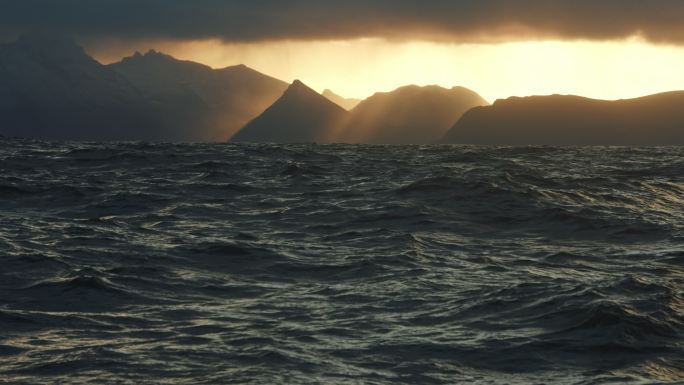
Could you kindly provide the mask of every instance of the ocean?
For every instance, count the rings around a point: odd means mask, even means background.
[[[412,146],[55,143],[0,138],[0,384],[651,384],[684,383],[684,148],[599,148]]]

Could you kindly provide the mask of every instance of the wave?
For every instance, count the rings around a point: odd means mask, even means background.
[[[541,383],[576,384],[681,382],[684,329],[683,263],[684,217],[684,150],[677,148],[589,148],[436,146],[267,145],[127,143],[55,143],[2,139],[0,143],[0,346],[0,377],[12,383],[122,383],[129,382],[286,383]]]

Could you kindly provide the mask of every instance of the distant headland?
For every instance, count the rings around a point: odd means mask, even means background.
[[[684,91],[663,93],[629,100],[607,101],[568,95],[517,97],[496,101],[492,106],[474,91],[461,87],[448,89],[437,86],[404,86],[391,92],[377,93],[365,100],[347,99],[328,90],[320,94],[299,81],[289,84],[241,65],[217,69],[189,61],[183,61],[153,50],[143,54],[138,52],[116,63],[104,65],[87,55],[82,48],[69,39],[39,34],[28,34],[11,43],[0,45],[0,135],[53,140],[124,141],[214,141],[292,143],[305,142],[328,143],[407,144],[441,143],[487,145],[684,145]]]

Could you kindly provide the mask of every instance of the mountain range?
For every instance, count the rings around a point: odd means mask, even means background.
[[[214,69],[198,63],[178,60],[170,56],[151,50],[143,55],[139,53],[107,66],[125,77],[153,104],[160,116],[165,118],[164,125],[175,129],[182,140],[225,141],[232,137],[243,126],[277,100],[288,86],[286,83],[262,74],[243,65],[234,66],[221,69]],[[184,131],[191,127],[193,131]]]
[[[405,86],[391,92],[377,93],[365,100],[347,99],[327,90],[320,94],[299,81],[289,84],[241,65],[217,69],[193,62],[180,60],[152,50],[144,54],[138,53],[110,65],[100,64],[71,40],[52,35],[26,34],[14,42],[0,45],[0,135],[29,137],[52,140],[80,140],[215,141],[291,143],[302,142],[335,143],[406,144],[447,143],[493,145],[684,145],[684,90],[631,99],[608,101],[569,95],[513,97],[490,104],[475,92],[461,87],[454,88]]]
[[[562,146],[605,145],[644,146],[663,145],[684,145],[684,91],[657,94],[640,98],[611,101],[592,99],[569,95],[553,95],[547,96],[517,97],[497,101],[492,105],[471,109],[457,122],[443,139],[444,143],[491,145],[558,145]]]
[[[154,128],[159,127],[158,116],[152,112],[145,97],[122,75],[87,56],[82,48],[68,40],[55,37],[25,35],[12,44],[0,45],[0,128],[2,133],[9,136],[23,136],[52,139],[111,140],[129,137],[152,139],[155,135]]]
[[[87,55],[83,49],[68,39],[38,34],[28,34],[11,43],[0,45],[0,132],[6,135],[62,140],[130,140],[171,141],[225,141],[249,121],[261,113],[280,97],[288,84],[243,66],[214,69],[197,63],[178,60],[152,50],[144,55],[138,53],[118,63],[103,65]]]
[[[287,143],[307,142],[330,143],[401,144],[429,144],[440,140],[465,111],[477,106],[487,105],[486,101],[474,92],[461,87],[447,89],[436,86],[419,87],[415,86],[402,87],[392,92],[378,93],[361,102],[349,112],[299,81],[295,81],[277,102],[263,114],[244,127],[231,141],[238,142],[264,142]]]

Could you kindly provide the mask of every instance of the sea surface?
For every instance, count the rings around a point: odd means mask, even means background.
[[[0,384],[684,384],[684,148],[505,148],[454,146],[236,145],[228,144],[60,143],[2,139],[0,143]]]

